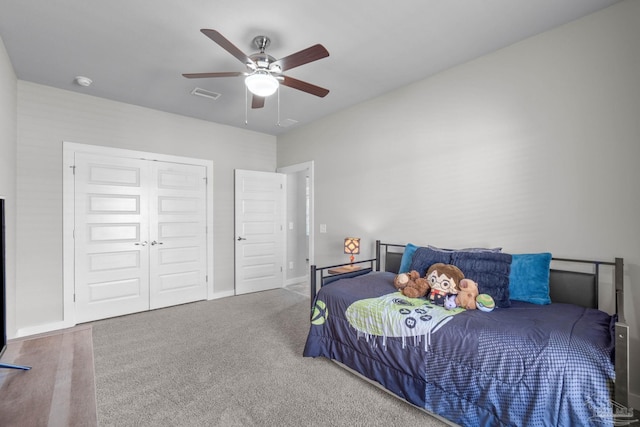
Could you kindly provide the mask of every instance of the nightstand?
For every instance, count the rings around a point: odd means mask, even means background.
[[[346,266],[333,268],[328,270],[329,275],[330,274],[342,274],[357,271],[361,269],[361,267],[359,266],[352,265],[350,266]]]

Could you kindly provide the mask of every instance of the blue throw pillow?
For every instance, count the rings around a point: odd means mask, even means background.
[[[407,243],[405,247],[402,257],[398,273],[404,273],[409,272],[414,253],[419,247],[411,243]]]
[[[463,272],[465,277],[475,281],[478,285],[479,293],[489,294],[493,299],[497,307],[505,308],[510,307],[509,282],[510,268],[512,257],[510,254],[497,252],[454,252],[450,263],[456,266]]]
[[[550,265],[552,253],[536,253],[534,254],[513,254],[509,282],[510,299],[532,303],[541,305],[550,304],[549,287]]]
[[[425,276],[426,272],[431,265],[438,263],[451,264],[451,260],[452,252],[437,251],[424,247],[418,247],[414,254],[408,271],[413,270],[418,272],[422,278]]]

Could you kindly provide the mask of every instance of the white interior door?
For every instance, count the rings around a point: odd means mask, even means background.
[[[206,168],[201,166],[81,153],[76,153],[75,164],[74,250],[76,319],[79,323],[205,299],[207,298],[207,225]]]
[[[235,294],[241,294],[272,289],[284,286],[284,264],[285,178],[285,174],[240,170],[235,170]]]
[[[146,165],[138,160],[77,153],[75,161],[76,180],[75,197],[75,297],[77,322],[83,322],[147,310],[149,305],[148,217],[147,213],[148,197],[142,186],[148,179]]]
[[[149,245],[150,261],[150,308],[153,309],[188,302],[206,299],[207,295],[206,237],[207,233],[206,210],[206,167],[199,166],[160,162],[151,162],[151,175],[154,182],[150,187],[150,241]]]

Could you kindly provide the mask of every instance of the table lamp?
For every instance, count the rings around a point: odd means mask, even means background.
[[[355,258],[354,255],[359,254],[360,244],[360,238],[348,237],[344,241],[344,253],[350,255],[350,262],[352,265],[349,267],[353,268],[353,264]]]

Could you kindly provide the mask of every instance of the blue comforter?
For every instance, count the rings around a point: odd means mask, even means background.
[[[588,425],[610,425],[612,421],[610,401],[614,378],[613,355],[613,338],[614,318],[601,311],[565,304],[535,305],[513,301],[511,308],[498,308],[489,313],[473,310],[446,311],[423,300],[405,298],[393,286],[393,273],[375,272],[363,276],[340,280],[322,287],[316,298],[310,329],[303,356],[314,357],[321,356],[336,360],[378,382],[397,395],[416,405],[461,425],[565,426]]]

